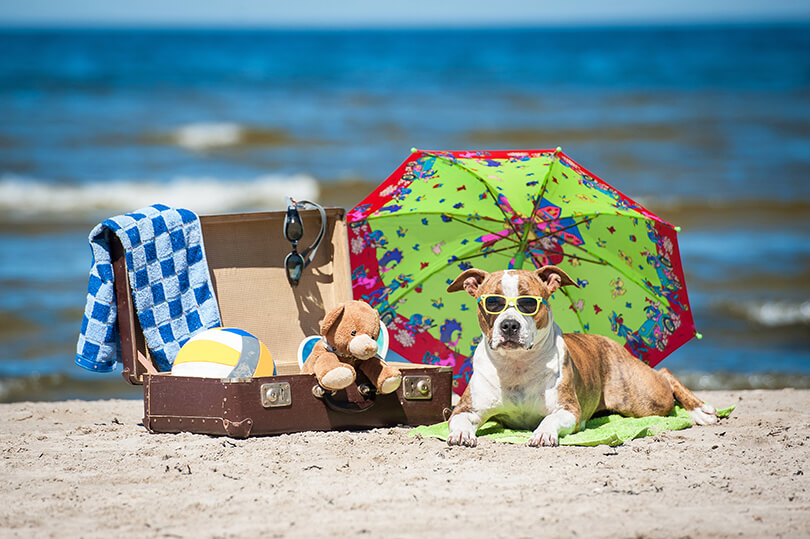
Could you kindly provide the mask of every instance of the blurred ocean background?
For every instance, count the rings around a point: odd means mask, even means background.
[[[100,376],[73,365],[90,264],[87,232],[102,219],[159,201],[202,213],[281,209],[288,194],[350,209],[404,161],[410,149],[530,149],[562,147],[566,153],[605,180],[682,229],[679,238],[695,320],[703,340],[692,340],[662,363],[696,389],[810,387],[810,25],[758,25],[540,29],[259,31],[255,30],[0,30],[0,291],[0,401],[140,396],[140,388],[127,386],[117,373]]]

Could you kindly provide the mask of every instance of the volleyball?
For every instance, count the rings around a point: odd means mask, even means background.
[[[276,374],[274,362],[268,349],[258,338],[243,330],[236,328],[212,328],[204,331],[194,336],[182,346],[175,359],[171,371],[172,375],[211,378],[241,378],[265,376],[271,376]]]

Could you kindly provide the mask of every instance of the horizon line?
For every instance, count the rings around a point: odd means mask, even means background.
[[[456,24],[423,24],[416,29],[408,22],[396,23],[358,23],[346,24],[318,23],[280,23],[177,21],[109,21],[87,22],[59,21],[0,21],[0,30],[24,30],[28,31],[51,30],[210,30],[232,31],[236,30],[255,31],[400,31],[417,32],[468,30],[535,30],[558,29],[586,29],[590,28],[609,29],[682,28],[731,27],[800,26],[810,25],[810,16],[788,19],[739,18],[731,20],[686,18],[677,20],[641,19],[630,21],[614,20],[600,21],[596,20],[578,21],[571,20],[518,22],[481,23],[463,22]]]

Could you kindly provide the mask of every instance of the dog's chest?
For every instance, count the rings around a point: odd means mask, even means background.
[[[500,385],[497,399],[490,411],[492,417],[497,419],[507,427],[519,429],[534,429],[544,417],[553,411],[557,405],[556,377],[554,373],[546,371],[525,379],[521,383],[511,384],[507,383]]]

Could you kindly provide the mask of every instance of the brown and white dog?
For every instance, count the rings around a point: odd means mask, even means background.
[[[490,273],[477,269],[467,269],[448,286],[448,292],[464,290],[476,299],[492,294],[513,298],[520,296],[533,296],[543,299],[534,315],[522,314],[513,299],[499,314],[489,314],[479,300],[478,317],[483,336],[473,355],[473,372],[469,384],[449,420],[450,433],[448,443],[454,445],[476,446],[476,428],[491,417],[511,428],[533,430],[529,446],[556,446],[559,436],[578,431],[594,413],[609,411],[632,417],[670,414],[676,399],[689,413],[693,422],[702,425],[716,423],[717,417],[715,409],[701,401],[665,368],[656,371],[634,357],[618,343],[604,336],[579,334],[563,334],[556,323],[546,300],[561,286],[577,286],[565,272],[554,266],[546,266],[535,271],[509,270]]]

